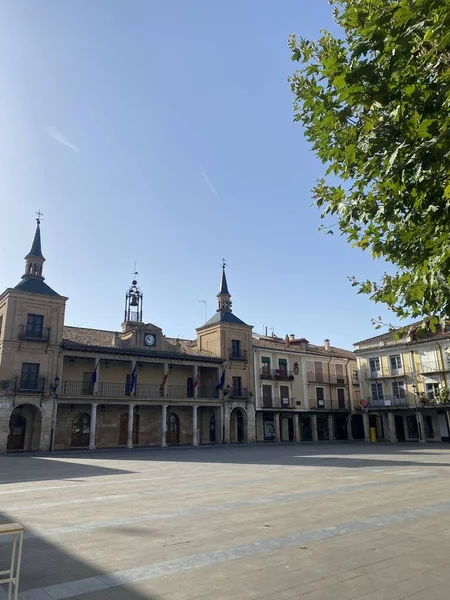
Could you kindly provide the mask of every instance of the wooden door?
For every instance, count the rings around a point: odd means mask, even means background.
[[[167,444],[178,444],[180,441],[180,434],[179,419],[177,415],[173,413],[169,413],[167,423],[167,435],[166,440]]]
[[[210,432],[209,439],[210,443],[215,443],[216,441],[216,419],[214,413],[211,417],[210,422]]]
[[[26,425],[26,420],[22,415],[13,414],[10,419],[9,428],[9,433],[7,441],[7,450],[23,450],[24,448],[25,435]]]
[[[239,409],[237,409],[236,419],[237,423],[237,441],[240,442],[244,442],[245,437],[244,424],[244,417],[242,411]]]
[[[75,417],[73,421],[72,428],[71,447],[89,447],[90,422],[90,415],[83,413]]]

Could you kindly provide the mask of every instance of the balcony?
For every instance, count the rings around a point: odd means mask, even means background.
[[[20,378],[15,382],[15,386],[14,390],[15,392],[35,394],[44,394],[46,390],[46,377],[39,377],[36,381],[32,382],[21,381]]]
[[[32,328],[28,327],[22,324],[20,328],[19,338],[20,340],[41,342],[48,343],[50,335],[50,328],[46,328],[37,331]]]
[[[273,370],[265,368],[262,368],[260,372],[260,378],[263,379],[275,380],[290,381],[294,380],[294,376],[292,372],[284,369],[277,369]]]
[[[89,396],[115,398],[136,397],[148,399],[159,399],[163,398],[178,399],[186,399],[194,397],[194,388],[189,389],[184,385],[171,385],[167,386],[167,396],[164,395],[164,389],[156,384],[137,384],[135,389],[131,390],[129,384],[123,383],[118,383],[102,382],[98,383],[97,390],[92,382],[68,381],[64,381],[60,386],[58,395],[72,397]],[[199,388],[198,397],[207,399],[218,398],[218,393],[215,387],[203,386]]]
[[[233,351],[233,349],[229,349],[229,360],[247,361],[247,351],[241,349],[237,351]]]
[[[311,383],[323,383],[340,386],[344,386],[348,384],[348,379],[346,375],[332,375],[321,373],[313,372],[311,371],[307,373],[307,381]]]
[[[387,408],[391,407],[400,406],[400,407],[409,405],[408,397],[389,396],[379,397],[373,397],[369,396],[367,399],[368,406],[373,407],[380,407]]]
[[[266,397],[262,399],[262,408],[276,408],[291,409],[295,407],[295,398],[286,398],[284,399],[280,398]]]
[[[233,389],[233,387],[230,391],[229,395],[230,399],[248,399],[249,397],[249,393],[247,388],[243,388],[237,389],[239,388]]]
[[[376,379],[394,377],[403,377],[410,374],[410,370],[403,367],[394,368],[390,366],[388,367],[383,366],[377,370],[369,369],[365,369],[364,372],[366,379]]]
[[[419,372],[423,374],[430,373],[437,373],[449,370],[449,367],[444,367],[440,365],[438,361],[432,361],[428,362],[420,363]]]

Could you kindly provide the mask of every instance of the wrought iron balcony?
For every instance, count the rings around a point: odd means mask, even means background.
[[[421,363],[419,368],[419,372],[423,374],[428,373],[437,373],[450,370],[450,366],[448,365],[443,366],[437,361],[431,361],[429,362],[425,362]]]
[[[364,372],[366,379],[376,379],[392,377],[402,377],[410,374],[410,370],[403,367],[396,368],[381,366],[379,370],[369,369],[365,369]]]
[[[392,406],[409,406],[408,396],[400,397],[391,395],[387,395],[382,397],[373,397],[369,396],[367,399],[368,406],[375,407],[384,407],[388,408]]]
[[[290,409],[294,408],[295,404],[295,398],[290,397],[285,399],[281,398],[267,397],[262,397],[262,408],[283,408]]]
[[[336,375],[332,374],[332,375],[310,371],[307,374],[307,381],[309,382],[330,384],[340,386],[346,386],[348,383],[348,377],[345,375]]]
[[[44,328],[41,330],[37,330],[37,331],[32,328],[25,325],[21,325],[20,329],[19,338],[21,340],[41,342],[47,343],[49,341],[50,333],[50,328]]]
[[[285,381],[293,380],[294,378],[292,371],[287,370],[283,369],[269,369],[262,367],[260,373],[260,379],[280,380]]]
[[[238,351],[233,351],[233,349],[229,349],[229,360],[236,360],[247,361],[247,351],[242,349]]]
[[[93,396],[113,398],[122,398],[131,396],[135,397],[151,399],[151,400],[163,398],[176,399],[186,399],[194,397],[194,388],[189,388],[184,385],[168,385],[166,396],[164,388],[156,384],[142,384],[138,383],[132,390],[129,384],[124,383],[98,382],[97,388],[93,382],[73,381],[65,381],[60,385],[58,395],[74,397],[81,396]],[[218,398],[218,392],[214,386],[204,386],[199,388],[198,397],[211,399]]]
[[[34,381],[21,380],[19,377],[15,382],[15,392],[25,393],[40,394],[44,394],[46,390],[46,377],[39,377]]]
[[[247,388],[231,388],[230,390],[229,397],[232,399],[248,399],[249,397],[249,393]]]

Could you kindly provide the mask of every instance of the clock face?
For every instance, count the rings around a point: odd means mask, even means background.
[[[146,333],[144,336],[144,344],[147,346],[155,346],[156,342],[156,336],[150,333]]]

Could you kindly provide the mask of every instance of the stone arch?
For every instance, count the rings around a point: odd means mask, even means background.
[[[247,412],[244,408],[240,407],[236,407],[231,411],[230,416],[230,443],[246,443],[248,440],[248,425]]]
[[[42,413],[39,407],[35,405],[25,403],[17,406],[13,409],[10,415],[9,428],[9,432],[7,442],[7,450],[38,451],[40,446],[42,419]]]
[[[180,444],[180,435],[181,431],[180,426],[180,418],[176,413],[171,411],[167,413],[167,423],[166,436],[167,444]]]

